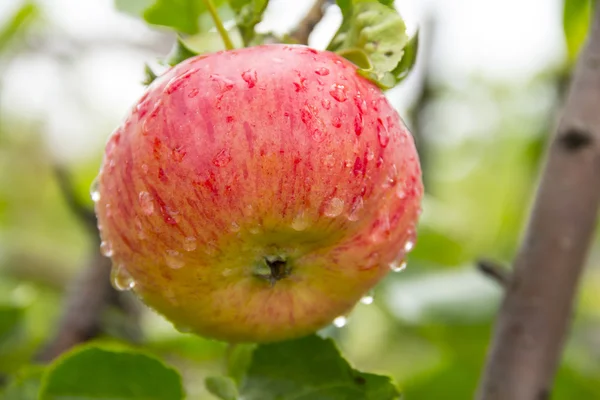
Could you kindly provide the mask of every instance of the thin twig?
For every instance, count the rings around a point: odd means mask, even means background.
[[[484,274],[493,280],[501,286],[506,287],[509,283],[510,277],[510,273],[503,267],[497,263],[490,260],[482,259],[478,260],[476,264],[478,269]]]
[[[63,166],[55,165],[54,170],[57,182],[62,195],[68,207],[79,220],[83,223],[84,227],[92,233],[95,238],[98,237],[96,216],[93,209],[86,205],[77,195],[68,172]]]
[[[308,44],[308,40],[311,33],[324,16],[326,7],[330,2],[326,0],[316,0],[314,4],[307,14],[300,22],[294,30],[290,33],[290,37],[300,44]]]
[[[571,317],[575,294],[594,230],[600,199],[600,116],[597,109],[600,99],[600,7],[596,7],[593,26],[576,68],[558,129],[551,141],[545,166],[525,237],[515,259],[513,277],[509,283],[496,325],[492,345],[477,396],[478,400],[540,400],[549,398],[553,380],[559,361]]]

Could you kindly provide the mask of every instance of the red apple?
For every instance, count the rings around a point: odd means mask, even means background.
[[[233,341],[275,341],[301,336],[321,328],[352,309],[356,302],[391,270],[399,267],[413,244],[422,193],[420,167],[413,140],[399,116],[376,86],[357,74],[357,67],[335,54],[300,46],[267,45],[199,56],[183,61],[155,81],[108,142],[95,196],[104,253],[113,258],[113,283],[122,290],[132,288],[147,304],[183,329],[210,337]]]

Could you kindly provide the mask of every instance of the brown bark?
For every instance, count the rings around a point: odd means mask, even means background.
[[[595,227],[600,194],[600,64],[600,6],[594,12],[592,28],[575,70],[561,120],[550,144],[538,191],[524,239],[514,262],[514,272],[507,283],[505,297],[500,310],[488,359],[477,396],[478,400],[540,400],[549,398],[553,379],[557,369],[572,313],[578,283]]]
[[[323,17],[328,1],[326,0],[317,0],[307,14],[290,35],[294,40],[301,44],[308,44],[308,40],[311,33],[315,27],[320,21]]]

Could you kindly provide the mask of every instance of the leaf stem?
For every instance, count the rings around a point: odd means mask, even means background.
[[[228,33],[223,24],[219,16],[216,8],[212,0],[203,0],[204,3],[211,16],[218,31],[222,39],[227,50],[231,50],[235,48],[230,38]]]

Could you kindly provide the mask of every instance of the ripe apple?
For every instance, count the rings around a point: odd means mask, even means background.
[[[406,252],[412,248],[423,188],[413,139],[397,113],[375,85],[357,74],[356,66],[335,54],[302,46],[266,45],[193,57],[172,68],[152,84],[108,142],[94,195],[105,254],[113,258],[113,283],[121,289],[132,289],[150,306],[184,330],[227,341],[275,341],[301,336],[319,329],[350,310],[391,269],[400,269]]]

